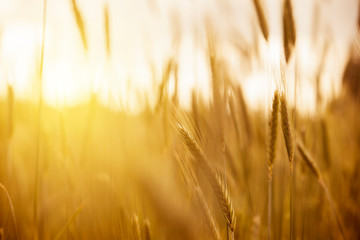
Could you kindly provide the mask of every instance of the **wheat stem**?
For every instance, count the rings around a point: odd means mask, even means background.
[[[19,239],[18,237],[18,233],[16,220],[15,213],[12,201],[8,192],[4,185],[1,183],[0,182],[0,187],[4,192],[8,200],[11,212],[11,213],[13,220],[15,231],[15,239]]]
[[[302,142],[298,140],[296,146],[299,151],[302,158],[311,171],[311,172],[317,179],[320,185],[324,191],[327,198],[330,204],[331,210],[333,214],[339,229],[344,240],[347,239],[344,227],[339,213],[338,212],[327,186],[324,181],[319,169],[309,152],[305,149],[305,147]]]
[[[147,218],[144,222],[144,230],[145,240],[151,240],[151,232],[150,228],[151,230],[150,222]]]
[[[38,194],[39,182],[40,148],[40,139],[42,116],[42,107],[43,103],[42,92],[43,72],[44,58],[45,34],[46,30],[45,25],[46,27],[46,14],[47,0],[43,0],[43,26],[41,51],[40,68],[39,96],[39,100],[38,121],[37,132],[36,145],[35,166],[35,170],[34,193],[34,200],[33,215],[34,239],[38,239],[38,218],[37,214],[38,208]]]
[[[55,237],[54,240],[57,240],[61,238],[61,237],[68,228],[72,223],[75,219],[80,213],[82,211],[83,205],[80,205],[72,216],[71,216],[63,227],[58,233]]]
[[[141,240],[141,232],[139,223],[139,219],[137,215],[135,214],[134,213],[132,221],[133,225],[133,229],[134,239],[139,240]]]
[[[199,185],[198,181],[196,177],[193,169],[190,163],[186,157],[182,154],[181,157],[179,154],[175,154],[176,159],[180,167],[182,173],[187,187],[191,193],[194,193],[195,197],[205,219],[206,224],[211,233],[214,240],[220,240],[220,236],[219,234],[217,225],[211,212],[208,206],[207,202]]]
[[[111,52],[110,37],[110,25],[109,14],[109,10],[108,5],[105,5],[104,8],[104,19],[105,35],[107,56],[110,57]]]

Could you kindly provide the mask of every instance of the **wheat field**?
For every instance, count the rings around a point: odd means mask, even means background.
[[[51,41],[46,32],[51,31],[48,10],[52,0],[42,0],[40,42],[33,87],[29,88],[30,99],[20,96],[16,82],[7,81],[7,77],[0,77],[5,89],[0,97],[0,239],[132,239],[136,240],[167,239],[360,239],[360,153],[359,48],[359,34],[350,44],[345,64],[330,53],[337,36],[313,41],[319,59],[310,82],[315,94],[309,106],[303,100],[310,96],[300,72],[302,34],[298,28],[302,19],[296,11],[299,1],[291,0],[278,1],[281,11],[281,41],[274,58],[272,45],[271,1],[254,0],[247,2],[253,14],[249,26],[258,46],[246,45],[247,41],[231,29],[230,34],[236,38],[235,42],[230,41],[244,65],[235,68],[245,77],[250,73],[269,68],[265,83],[256,83],[256,91],[265,105],[256,108],[245,84],[226,57],[222,36],[210,14],[200,20],[204,35],[197,40],[204,50],[208,73],[205,78],[210,87],[207,98],[196,88],[183,88],[184,72],[180,59],[182,40],[186,35],[179,25],[184,24],[175,11],[169,13],[172,56],[161,60],[160,68],[154,60],[147,63],[154,73],[146,92],[132,96],[142,105],[136,112],[130,111],[125,107],[126,101],[116,108],[104,103],[104,96],[92,90],[84,101],[73,104],[52,104],[48,97],[59,85],[48,83],[48,70],[51,66],[47,53],[47,41]],[[95,45],[88,33],[90,26],[83,6],[91,3],[69,0],[67,4],[75,31],[79,50],[86,60],[87,67],[91,69],[92,49]],[[100,23],[104,25],[102,50],[106,58],[98,60],[114,69],[119,67],[110,61],[118,53],[114,37],[116,30],[112,24],[114,10],[111,2],[102,2]],[[327,81],[328,61],[334,61],[342,70],[342,77],[332,76],[340,85],[327,92],[321,87]],[[160,14],[163,9],[158,1],[145,1],[153,15]],[[226,12],[234,1],[215,1],[220,10]],[[317,1],[315,16],[321,8],[326,9],[327,1]],[[124,96],[114,94],[117,99],[129,97],[130,87],[125,87]],[[189,98],[187,107],[182,98],[184,90]],[[0,62],[1,70],[6,72],[6,59]],[[94,86],[92,75],[84,85]],[[71,92],[71,82],[63,90]],[[265,51],[271,58],[261,57]],[[118,85],[109,83],[109,90]],[[115,82],[124,80],[112,76]],[[354,35],[360,31],[355,26]]]

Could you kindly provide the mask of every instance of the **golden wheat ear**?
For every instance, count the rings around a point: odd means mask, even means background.
[[[88,44],[86,36],[85,26],[83,18],[77,4],[76,0],[71,0],[73,13],[74,14],[77,26],[78,29],[80,34],[83,46],[86,52],[88,49]]]
[[[283,11],[283,41],[285,56],[286,61],[287,63],[292,53],[293,49],[295,45],[296,37],[295,24],[293,15],[293,11],[292,7],[291,0],[284,0]]]
[[[310,154],[305,148],[304,144],[299,140],[296,141],[296,146],[300,154],[306,165],[310,170],[313,175],[319,180],[323,179],[322,178],[319,171],[318,167],[312,158]]]
[[[200,147],[190,133],[184,127],[181,123],[177,123],[177,129],[188,149],[192,154],[194,158],[199,164],[201,168],[204,172],[214,192],[222,211],[227,224],[233,234],[235,227],[236,219],[235,214],[230,196],[228,190],[223,181],[223,179],[217,171],[211,166]]]
[[[111,52],[110,39],[110,25],[109,14],[108,5],[105,5],[104,8],[104,23],[105,31],[106,49],[108,57],[109,57]]]
[[[270,132],[269,136],[270,136],[268,148],[268,170],[269,178],[271,181],[272,177],[272,172],[273,166],[276,156],[277,136],[278,123],[279,103],[279,94],[277,90],[274,93],[273,101],[269,124],[269,128]]]
[[[289,117],[287,106],[287,101],[284,93],[283,92],[280,96],[280,111],[282,126],[281,124],[287,153],[289,162],[290,184],[290,240],[295,239],[294,218],[294,199],[295,181],[293,171],[294,154],[293,139],[292,135],[290,122]]]
[[[209,208],[203,192],[200,187],[192,166],[190,162],[189,158],[187,158],[184,151],[180,151],[175,153],[175,157],[180,167],[183,177],[189,192],[195,196],[195,200],[200,208],[203,217],[206,225],[210,232],[213,239],[216,240],[220,240],[220,236],[216,222]]]
[[[287,152],[288,158],[290,165],[290,171],[292,172],[293,163],[294,155],[293,139],[291,129],[288,111],[287,106],[287,101],[285,96],[286,95],[282,93],[280,96],[280,109],[282,128],[284,138]]]
[[[273,166],[276,156],[277,138],[278,126],[279,104],[280,106],[279,98],[279,94],[277,90],[274,93],[274,94],[271,113],[270,115],[269,126],[269,134],[268,157],[268,239],[271,239],[271,225],[272,205],[272,182]]]
[[[262,4],[261,5],[260,0],[253,0],[254,5],[256,12],[259,24],[263,35],[266,41],[268,41],[269,33],[268,26],[264,12]]]

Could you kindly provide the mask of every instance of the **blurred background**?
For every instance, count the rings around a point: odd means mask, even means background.
[[[103,104],[112,108],[138,111],[144,107],[144,101],[154,105],[156,101],[156,90],[168,59],[175,59],[177,66],[178,84],[180,103],[186,107],[190,106],[191,90],[196,89],[204,99],[208,99],[211,91],[211,85],[209,80],[210,68],[207,58],[207,32],[210,27],[216,36],[216,44],[219,49],[221,61],[230,69],[232,82],[243,85],[245,97],[253,107],[263,107],[268,103],[263,101],[272,87],[271,70],[269,66],[274,59],[279,59],[282,53],[282,0],[263,1],[269,32],[269,42],[265,41],[261,34],[255,9],[252,1],[233,0],[221,1],[168,1],[156,0],[110,1],[94,0],[90,2],[79,0],[75,3],[83,20],[83,29],[87,44],[85,49],[76,22],[72,1],[48,1],[46,15],[46,30],[44,56],[44,78],[42,84],[45,103],[52,105],[74,105],[87,101],[91,93],[95,93]],[[297,35],[295,51],[286,69],[289,88],[293,89],[296,68],[299,80],[299,100],[303,109],[311,112],[315,111],[316,89],[316,78],[320,83],[320,89],[325,101],[341,92],[342,80],[345,68],[354,49],[353,46],[358,39],[358,0],[319,0],[315,1],[293,1],[293,12]],[[1,0],[0,5],[1,16],[0,21],[0,68],[1,76],[0,93],[5,96],[7,83],[13,87],[16,98],[30,100],[37,99],[39,84],[38,74],[41,47],[43,0],[19,0],[13,1]],[[108,18],[108,41],[106,35],[105,10]],[[169,90],[174,92],[174,84],[170,84]],[[109,41],[110,53],[106,52]]]
[[[0,0],[0,239],[217,239],[360,239],[360,110],[360,21],[358,0],[79,0]]]

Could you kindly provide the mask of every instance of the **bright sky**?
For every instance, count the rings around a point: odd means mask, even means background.
[[[275,85],[271,68],[272,62],[281,53],[281,8],[282,0],[265,0],[266,14],[270,24],[270,41],[267,45],[263,39],[256,43],[255,36],[260,33],[252,2],[248,0],[130,0],[78,0],[78,5],[84,19],[89,48],[88,54],[84,52],[72,9],[71,0],[48,0],[44,66],[43,95],[47,103],[53,105],[73,105],[87,100],[91,92],[97,93],[103,103],[115,109],[123,108],[131,110],[139,110],[144,102],[155,103],[156,91],[165,62],[169,57],[177,56],[179,64],[179,92],[182,106],[190,106],[191,89],[196,88],[206,100],[210,92],[209,69],[206,55],[207,47],[205,35],[206,19],[210,19],[214,26],[218,41],[220,54],[231,70],[233,80],[242,84],[245,96],[252,106],[266,106]],[[300,101],[305,111],[313,111],[315,95],[313,83],[325,41],[329,42],[325,66],[322,78],[322,89],[326,99],[340,91],[341,79],[351,43],[355,35],[358,6],[358,0],[292,0],[297,30],[297,56],[300,78]],[[6,94],[6,84],[12,84],[17,98],[29,100],[37,99],[37,71],[40,60],[43,0],[0,0],[0,95]],[[111,57],[107,60],[105,44],[104,6],[107,2],[109,6],[111,42]],[[242,57],[233,43],[243,44],[248,49],[254,49],[258,46],[261,62]],[[294,56],[286,70],[288,78],[287,89],[294,89],[295,58]],[[181,38],[177,52],[172,48],[174,36],[179,31]],[[154,74],[158,80],[154,85]],[[253,70],[249,70],[249,65],[253,65]],[[318,14],[313,13],[318,8]]]

